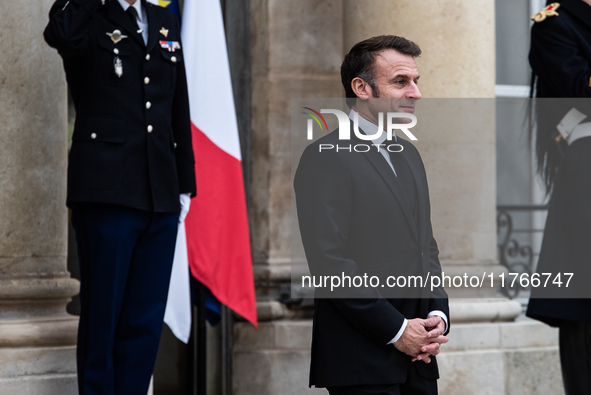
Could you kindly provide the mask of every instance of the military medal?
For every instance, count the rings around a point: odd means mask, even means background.
[[[123,67],[122,62],[118,55],[119,52],[117,48],[114,49],[115,56],[113,62],[113,66],[115,75],[120,79],[123,74]],[[105,33],[110,37],[113,43],[116,44],[128,36],[121,34],[120,30],[117,29],[110,33],[109,32]]]
[[[110,37],[113,42],[113,43],[117,44],[119,42],[123,39],[127,38],[127,36],[126,35],[122,35],[120,30],[116,29],[111,33],[107,32],[106,34]]]
[[[533,20],[537,23],[544,21],[547,17],[556,16],[560,15],[556,12],[556,9],[560,7],[560,3],[552,3],[544,8],[544,9],[535,15],[531,18]]]
[[[181,48],[180,43],[176,41],[159,41],[161,48],[169,50],[167,51],[170,52],[175,52],[176,50]]]
[[[123,71],[122,62],[118,56],[115,56],[113,64],[114,64],[114,72],[118,78],[121,78]]]

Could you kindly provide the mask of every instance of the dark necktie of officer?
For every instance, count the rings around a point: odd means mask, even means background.
[[[127,14],[133,22],[135,27],[138,29],[139,29],[138,23],[137,23],[139,16],[137,10],[132,6],[130,6],[126,11]]]

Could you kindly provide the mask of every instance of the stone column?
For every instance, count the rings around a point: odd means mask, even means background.
[[[450,274],[490,271],[498,267],[496,259],[496,213],[495,126],[494,89],[495,79],[494,0],[476,0],[468,2],[460,0],[439,1],[435,0],[416,1],[408,0],[345,0],[345,48],[349,48],[359,41],[369,37],[384,34],[400,35],[417,43],[424,53],[416,60],[421,77],[419,84],[424,100],[417,104],[417,135],[419,139],[415,144],[420,151],[426,166],[430,189],[434,232],[438,242],[443,269]],[[449,106],[457,116],[444,116]],[[462,290],[461,297],[471,297],[469,290]],[[478,100],[462,100],[457,98],[483,98]],[[420,111],[430,114],[422,119]],[[438,124],[443,118],[450,124]]]
[[[496,218],[495,105],[494,101],[495,71],[495,2],[491,0],[423,0],[344,0],[345,44],[346,51],[358,41],[375,35],[390,34],[403,36],[419,44],[423,52],[417,62],[421,78],[419,86],[425,100],[417,105],[417,146],[425,162],[430,188],[434,233],[439,245],[442,268],[449,275],[482,276],[484,272],[497,276],[505,270],[497,262],[496,241]],[[522,312],[518,302],[495,298],[496,288],[478,289],[469,287],[454,289],[449,288],[452,325],[451,340],[439,358],[441,375],[440,388],[441,395],[462,393],[513,394],[560,393],[560,378],[555,359],[556,338],[548,328],[532,322],[513,322]],[[460,117],[439,117],[450,123],[439,124],[433,119],[421,118],[421,110],[434,114],[447,111],[450,106]]]
[[[65,177],[67,154],[67,94],[64,74],[58,54],[44,43],[42,33],[52,1],[46,0],[35,2],[21,0],[3,3],[3,16],[0,22],[0,46],[4,55],[0,60],[0,182],[0,391],[7,394],[76,394],[75,348],[77,319],[66,314],[65,306],[78,289],[77,281],[71,279],[66,269],[67,237],[67,211],[65,207]]]
[[[494,2],[489,0],[466,2],[459,0],[438,1],[386,0],[345,0],[345,46],[349,48],[362,39],[383,34],[393,34],[403,36],[417,43],[423,51],[417,62],[421,79],[419,84],[424,100],[418,104],[418,111],[425,110],[430,114],[440,115],[438,110],[445,112],[447,104],[452,103],[456,114],[468,115],[461,118],[445,116],[436,119],[446,119],[451,124],[440,125],[428,116],[423,119],[418,112],[419,123],[417,127],[419,141],[415,144],[421,152],[427,171],[430,188],[434,233],[439,245],[443,270],[450,275],[468,273],[499,272],[496,256],[496,229],[495,127],[494,88],[495,66],[494,27]],[[453,309],[454,322],[467,321],[495,319],[513,320],[521,311],[514,303],[505,301],[473,307],[463,300],[459,309]],[[453,290],[447,291],[462,297],[483,296],[469,289]],[[480,100],[462,101],[454,98],[490,98]]]
[[[342,8],[340,0],[283,2],[268,0],[251,0],[252,34],[252,132],[252,181],[251,188],[252,208],[251,212],[255,274],[260,294],[259,315],[262,320],[278,318],[287,313],[275,302],[277,283],[289,282],[291,265],[291,203],[290,198],[292,189],[291,172],[290,108],[292,98],[315,97],[338,97],[342,91],[339,74],[342,51]]]
[[[289,293],[291,270],[291,199],[292,184],[290,124],[291,98],[322,97],[339,97],[342,93],[339,74],[343,48],[342,25],[342,0],[328,0],[319,2],[315,0],[291,1],[251,0],[252,73],[251,77],[252,127],[251,133],[252,159],[251,208],[250,212],[254,261],[254,268],[260,326],[258,332],[247,323],[236,323],[235,328],[233,359],[233,395],[305,394],[307,389],[311,333],[311,320],[295,321],[297,313],[279,301],[280,289]]]

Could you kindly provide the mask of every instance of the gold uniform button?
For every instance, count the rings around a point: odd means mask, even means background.
[[[176,63],[177,59],[174,55],[173,57],[172,55],[171,60],[173,63]]]
[[[146,61],[149,61],[150,59],[150,54],[147,54],[145,58]]]
[[[90,137],[92,138],[90,139],[96,139],[97,138],[97,134],[96,133],[92,133]]]
[[[150,80],[150,79],[149,77],[145,77],[144,80],[144,84],[147,84],[145,85],[149,84]]]
[[[147,132],[150,133],[153,131],[153,127],[152,125],[148,125],[147,128]]]
[[[150,109],[151,107],[151,103],[149,100],[145,105],[146,109]]]

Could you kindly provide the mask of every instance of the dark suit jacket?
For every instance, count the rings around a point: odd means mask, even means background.
[[[403,154],[408,161],[417,187],[417,218],[413,214],[413,210],[398,181],[382,155],[375,150],[365,153],[332,150],[319,153],[319,144],[348,145],[349,141],[338,141],[338,130],[308,145],[302,156],[295,177],[295,187],[299,224],[308,264],[313,275],[377,275],[383,280],[386,275],[436,275],[441,272],[437,246],[432,234],[429,197],[425,171],[418,152],[412,144],[399,138],[398,142],[404,146]],[[318,387],[391,384],[404,382],[412,359],[388,344],[398,332],[405,318],[425,318],[431,310],[441,310],[449,317],[447,295],[441,287],[432,293],[427,289],[414,289],[409,293],[386,298],[383,288],[357,288],[348,290],[354,298],[335,298],[317,288],[315,307],[310,384]],[[438,379],[437,365],[434,357],[431,363],[417,362],[420,374],[427,378]],[[354,136],[352,144],[366,144]]]
[[[50,21],[44,32],[45,40],[58,50],[63,59],[67,79],[76,110],[76,120],[68,170],[68,205],[84,202],[115,204],[154,212],[176,212],[180,210],[179,193],[196,193],[187,89],[182,46],[173,52],[159,41],[181,41],[178,18],[169,10],[141,1],[148,16],[149,33],[147,46],[131,20],[117,1],[107,1],[103,7],[100,0],[56,0],[50,12]],[[128,37],[116,43],[106,34],[119,30]],[[118,78],[114,71],[114,62],[116,55],[122,61],[123,74]],[[166,36],[160,30],[164,28],[169,31]]]
[[[588,244],[591,239],[591,210],[588,205],[591,194],[589,158],[591,154],[591,145],[588,137],[578,140],[569,147],[562,143],[564,154],[552,195],[537,269],[538,273],[575,272],[569,287],[553,288],[551,284],[546,287],[532,289],[532,297],[528,303],[527,315],[554,326],[559,326],[565,320],[591,322],[591,299],[586,299],[591,266],[589,258]],[[591,6],[579,0],[563,0],[557,10],[558,14],[532,26],[529,60],[533,71],[537,78],[536,91],[536,103],[537,127],[550,138],[557,134],[556,126],[569,109],[574,107],[591,117],[591,106],[588,99],[568,100],[564,98],[591,98]],[[549,298],[554,293],[557,297]],[[544,98],[561,98],[560,100]]]

